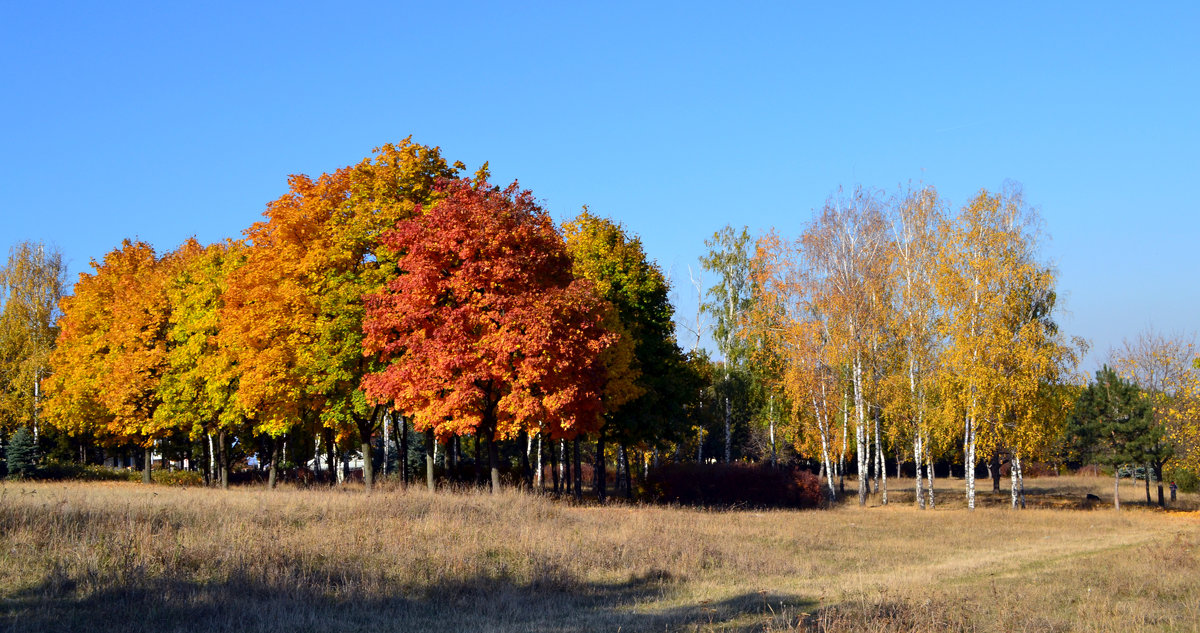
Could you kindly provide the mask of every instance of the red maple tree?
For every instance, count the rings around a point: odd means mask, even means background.
[[[384,235],[383,243],[397,254],[397,275],[366,300],[364,354],[378,356],[386,368],[366,376],[362,384],[371,402],[394,402],[396,408],[411,414],[416,430],[432,429],[438,437],[479,434],[487,442],[493,489],[499,486],[496,440],[511,438],[523,431],[544,433],[552,438],[569,439],[599,429],[605,370],[599,355],[616,338],[600,322],[609,305],[597,297],[590,282],[573,278],[570,257],[552,220],[527,191],[520,191],[515,183],[502,190],[466,179],[443,182],[445,197]]]

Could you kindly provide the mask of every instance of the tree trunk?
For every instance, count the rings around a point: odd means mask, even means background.
[[[481,451],[481,431],[477,429],[473,437],[473,459],[475,487],[483,487],[482,463],[483,455]]]
[[[382,405],[376,405],[370,416],[365,418],[354,417],[359,434],[363,463],[363,478],[365,491],[368,495],[372,491],[374,480],[373,451],[371,441],[375,425],[379,415],[383,413]]]
[[[1026,504],[1024,492],[1023,475],[1023,465],[1019,458],[1014,457],[1014,467],[1017,473],[1018,497],[1019,506],[1022,510],[1026,508]]]
[[[268,437],[271,452],[268,476],[268,489],[275,489],[277,481],[277,476],[279,452],[279,439],[272,437]]]
[[[876,487],[877,491],[881,491],[881,505],[887,505],[888,501],[887,477],[886,468],[886,459],[883,451],[880,433],[879,410],[880,409],[876,408],[874,419],[875,435],[875,441],[877,461],[877,482]]]
[[[932,460],[932,454],[928,446],[929,438],[927,437],[922,439],[923,451],[926,461],[927,489],[928,491],[927,508],[931,509],[935,508],[934,483],[935,474],[934,469],[934,464]]]
[[[777,467],[777,456],[775,430],[774,407],[773,409],[774,397],[772,394],[770,401],[769,414],[769,434],[771,453],[771,465],[773,469]]]
[[[223,428],[218,431],[218,436],[217,440],[218,446],[218,461],[220,488],[227,490],[229,486],[229,466],[227,448],[226,432]]]
[[[1119,488],[1119,466],[1114,466],[1114,509],[1120,511]]]
[[[536,465],[535,486],[544,493],[544,476],[543,453],[542,449],[543,445],[543,438],[540,432],[537,437]]]
[[[602,427],[597,438],[594,475],[594,485],[596,494],[598,501],[603,505],[606,501],[606,476],[605,443],[604,431]]]
[[[975,456],[976,446],[975,428],[973,416],[968,414],[965,419],[964,452],[964,476],[968,509],[973,510],[975,506],[975,472],[976,460]]]
[[[581,439],[577,436],[573,441],[574,481],[574,494],[577,501],[582,501],[582,477]]]
[[[1145,466],[1145,487],[1146,501],[1147,505],[1152,504],[1151,493],[1150,481],[1151,475],[1151,467],[1148,462]]]
[[[1001,467],[1002,463],[1000,457],[999,451],[998,449],[994,451],[988,464],[989,475],[991,476],[993,484],[993,494],[999,494],[1001,491],[1000,485],[1001,471]]]
[[[207,435],[208,442],[209,464],[209,483],[215,483],[217,479],[216,456],[213,435],[209,432]]]
[[[407,420],[398,412],[394,414],[393,423],[399,426],[399,431],[398,433],[400,444],[398,451],[398,464],[400,471],[402,484],[406,487],[411,483],[408,460],[409,446],[409,437]]]
[[[435,457],[434,453],[435,439],[434,430],[431,428],[426,430],[424,444],[427,488],[431,493],[436,491],[435,480],[434,461]]]
[[[330,482],[331,487],[336,485],[340,479],[340,470],[337,461],[335,436],[332,429],[325,427],[321,432],[325,439],[327,456],[327,464],[329,472]]]
[[[146,446],[148,447],[144,447],[144,452],[142,470],[142,483],[147,484],[152,483],[152,447]]]
[[[525,446],[521,452],[522,460],[522,478],[525,489],[533,490],[533,474],[530,457],[532,450],[532,437],[526,432],[522,432]]]
[[[725,402],[724,428],[725,440],[725,449],[724,453],[725,463],[731,463],[731,404],[730,399],[726,395]],[[726,377],[726,384],[728,388],[728,374]]]
[[[1011,506],[1013,509],[1017,509],[1019,504],[1018,495],[1018,469],[1016,465],[1018,462],[1018,458],[1014,452],[1010,463],[1011,487]]]
[[[620,447],[620,459],[625,465],[625,499],[634,500],[634,475],[629,467],[629,448],[622,444]]]
[[[868,468],[869,454],[867,446],[867,435],[865,429],[865,411],[864,398],[862,390],[862,372],[860,356],[857,352],[853,364],[853,378],[854,400],[856,419],[856,450],[858,466],[858,494],[860,506],[865,506],[867,498],[869,481],[867,472]]]
[[[556,497],[560,492],[560,485],[559,468],[560,466],[559,451],[552,443],[550,453],[551,480],[553,493]]]
[[[491,491],[494,495],[499,493],[501,484],[500,478],[498,448],[497,444],[494,438],[494,431],[490,429],[487,432],[487,448],[491,479]]]
[[[1165,507],[1163,483],[1162,480],[1162,465],[1156,465],[1155,470],[1157,489],[1158,506]]]
[[[914,430],[913,440],[914,470],[915,506],[920,509],[925,509],[926,505],[923,493],[922,480],[922,465],[923,459],[921,442],[921,438],[919,430]]]

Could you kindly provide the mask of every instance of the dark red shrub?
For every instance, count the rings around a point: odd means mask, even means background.
[[[769,466],[744,463],[716,464],[677,463],[664,465],[652,470],[643,483],[643,497],[661,503],[673,503],[706,507],[807,508],[820,506],[824,500],[818,477],[809,471],[791,468],[773,468]]]

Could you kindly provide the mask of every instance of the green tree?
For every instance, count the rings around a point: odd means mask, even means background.
[[[1082,457],[1090,461],[1114,467],[1114,508],[1119,509],[1119,466],[1127,464],[1140,464],[1145,462],[1147,448],[1159,439],[1153,421],[1151,404],[1136,385],[1123,379],[1106,365],[1095,374],[1095,380],[1082,391],[1068,420],[1068,427],[1072,442],[1078,449]]]
[[[30,474],[34,471],[36,462],[36,447],[33,435],[28,427],[22,426],[14,434],[6,450],[6,460],[8,473],[12,476],[25,476]]]
[[[718,281],[706,291],[710,301],[703,303],[703,309],[714,317],[713,337],[721,354],[723,366],[721,386],[724,411],[724,459],[727,464],[732,458],[732,424],[733,412],[731,374],[741,368],[748,353],[747,338],[741,335],[744,316],[750,305],[753,285],[749,234],[745,226],[739,231],[728,225],[704,242],[710,251],[700,259],[704,269],[717,273]]]
[[[610,329],[621,333],[630,345],[632,358],[627,362],[615,354],[610,366],[609,388],[605,390],[605,425],[599,430],[597,454],[597,494],[603,500],[605,493],[605,440],[615,441],[626,456],[631,444],[658,444],[678,435],[676,426],[683,417],[683,404],[687,399],[686,361],[673,336],[673,308],[668,300],[669,286],[659,267],[648,260],[639,238],[627,234],[621,225],[593,215],[585,208],[578,217],[564,226],[565,242],[572,257],[575,276],[591,281],[599,296],[612,304],[618,324]],[[629,468],[625,467],[626,491],[630,491]],[[622,349],[619,343],[610,350]],[[630,371],[621,371],[624,364]]]

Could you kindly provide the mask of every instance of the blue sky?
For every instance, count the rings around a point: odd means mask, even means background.
[[[727,223],[794,236],[837,186],[861,184],[890,190],[916,180],[934,185],[957,206],[979,189],[1017,180],[1044,219],[1046,257],[1058,264],[1066,332],[1093,340],[1089,369],[1111,345],[1147,326],[1193,332],[1200,313],[1197,187],[1200,174],[1200,12],[1193,3],[1007,3],[1003,6],[859,3],[798,4],[582,3],[352,3],[28,3],[0,0],[0,247],[25,238],[57,243],[69,259],[73,276],[126,237],[140,237],[167,251],[193,234],[204,242],[239,235],[285,187],[288,173],[316,174],[358,161],[378,145],[410,136],[473,168],[488,160],[497,183],[520,179],[559,220],[575,215],[583,204],[626,225],[677,283],[679,314],[694,317],[696,301],[687,281],[708,236]]]

